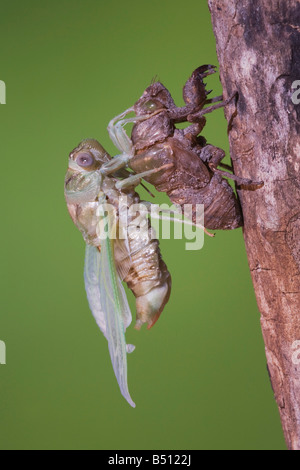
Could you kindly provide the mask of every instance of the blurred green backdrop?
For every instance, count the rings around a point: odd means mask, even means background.
[[[7,84],[7,104],[0,107],[1,139],[2,263],[0,337],[7,345],[7,366],[0,366],[0,449],[285,449],[278,414],[268,377],[257,308],[248,268],[241,231],[218,233],[215,239],[206,238],[204,249],[198,252],[184,251],[184,241],[162,241],[162,252],[173,277],[173,289],[171,299],[157,325],[150,331],[128,330],[128,341],[136,344],[136,352],[129,357],[129,387],[137,406],[134,411],[121,396],[112,369],[105,341],[89,311],[83,284],[84,243],[80,234],[70,220],[64,203],[63,184],[69,151],[84,137],[97,137],[110,152],[115,152],[106,132],[107,121],[136,101],[155,74],[169,88],[178,104],[182,104],[182,85],[196,66],[207,63],[217,64],[215,43],[206,2],[198,0],[128,1],[77,0],[27,1],[2,2],[0,22],[1,56],[1,78]],[[221,110],[209,116],[205,134],[209,141],[228,150],[225,121]],[[216,75],[208,80],[216,95],[221,93],[219,79]],[[134,309],[134,298],[129,292],[131,305]]]

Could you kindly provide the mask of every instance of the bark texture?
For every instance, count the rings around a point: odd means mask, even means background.
[[[293,82],[300,79],[300,0],[208,0],[216,39],[221,78],[225,99],[238,90],[239,97],[235,113],[234,103],[225,111],[228,121],[233,117],[229,135],[231,152],[235,173],[240,176],[264,182],[264,188],[255,191],[239,190],[244,217],[244,238],[259,309],[269,371],[275,396],[279,409],[288,449],[300,450],[300,353],[300,291],[300,119],[300,106],[293,103]]]

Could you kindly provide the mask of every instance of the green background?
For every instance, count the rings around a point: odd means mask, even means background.
[[[0,78],[7,84],[7,104],[0,107],[1,133],[1,264],[2,268],[0,334],[7,347],[7,366],[0,366],[0,448],[7,449],[285,449],[279,417],[268,377],[258,313],[248,268],[241,229],[231,232],[219,232],[215,239],[205,238],[204,250],[193,252],[184,251],[184,241],[164,240],[161,244],[163,254],[173,278],[172,296],[160,320],[151,331],[128,329],[127,340],[136,345],[136,351],[128,358],[130,390],[137,407],[133,410],[121,396],[112,369],[105,340],[99,331],[89,310],[83,285],[84,241],[68,216],[63,194],[63,183],[69,152],[85,137],[96,137],[113,155],[115,151],[107,135],[106,127],[109,120],[135,102],[155,75],[169,88],[178,104],[182,104],[182,85],[196,66],[207,63],[217,64],[215,43],[206,2],[198,0],[109,1],[93,0],[25,1],[2,2],[0,22],[1,59]],[[210,142],[229,151],[223,111],[217,111],[209,116],[204,133]],[[215,95],[221,93],[219,78],[215,76],[208,79]],[[131,305],[134,312],[134,298],[129,291]]]

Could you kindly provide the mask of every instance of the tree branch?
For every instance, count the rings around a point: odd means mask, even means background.
[[[216,39],[221,78],[225,99],[237,91],[239,95],[236,115],[232,121],[229,135],[231,155],[235,172],[238,176],[264,182],[264,187],[256,191],[238,190],[244,215],[244,236],[252,278],[261,315],[261,322],[270,377],[281,417],[284,433],[289,449],[300,450],[300,250],[300,105],[294,104],[292,96],[295,91],[292,86],[295,81],[300,79],[300,1],[293,0],[208,0]],[[228,122],[235,111],[235,107],[232,103],[225,112]]]

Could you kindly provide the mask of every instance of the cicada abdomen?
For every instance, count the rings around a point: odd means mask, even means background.
[[[128,247],[129,259],[129,263],[122,259],[122,255],[118,257],[118,249],[115,256],[118,269],[121,273],[125,270],[126,274],[122,276],[124,280],[136,298],[136,305],[137,319],[135,327],[138,330],[144,323],[148,323],[148,329],[152,327],[158,319],[170,297],[171,287],[171,277],[166,265],[162,259],[159,246],[159,242],[156,238],[154,229],[151,226],[149,221],[144,218],[145,217],[140,210],[137,216],[129,216],[127,236],[125,243]],[[134,205],[138,207],[140,202],[139,197],[135,195]],[[141,218],[146,228],[141,229]],[[132,195],[130,195],[130,204],[132,204]]]

